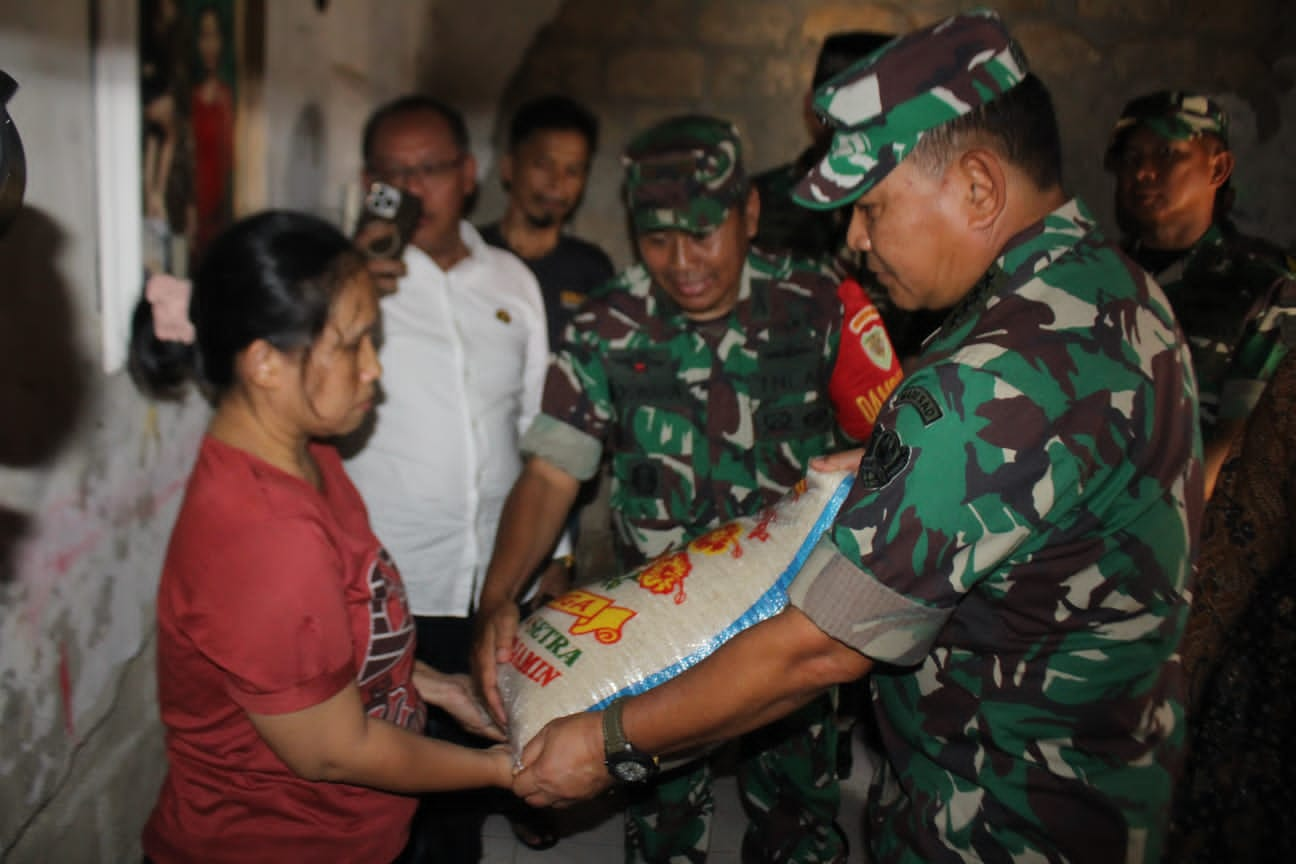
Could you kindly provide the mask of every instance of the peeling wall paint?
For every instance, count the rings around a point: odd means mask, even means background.
[[[153,598],[165,544],[208,412],[198,399],[161,409],[143,403],[122,379],[109,388],[122,391],[117,413],[85,443],[95,454],[75,471],[55,474],[31,517],[29,533],[16,548],[17,565],[0,609],[0,728],[7,730],[0,745],[0,777],[21,782],[21,791],[10,789],[3,798],[18,806],[0,808],[0,849],[18,837],[23,816],[55,795],[67,779],[74,756],[112,708],[124,665],[139,655],[152,633]]]

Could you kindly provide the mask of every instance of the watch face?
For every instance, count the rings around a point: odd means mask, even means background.
[[[611,767],[614,775],[618,780],[628,783],[637,783],[645,781],[650,776],[651,772],[648,766],[638,761],[627,760],[612,763]]]

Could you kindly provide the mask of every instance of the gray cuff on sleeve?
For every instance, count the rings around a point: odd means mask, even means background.
[[[569,475],[582,482],[591,478],[597,472],[602,452],[602,443],[597,439],[546,414],[538,414],[519,445],[524,456],[530,455],[539,456],[562,470]]]
[[[951,612],[921,605],[892,590],[842,556],[826,536],[817,545],[799,574],[789,587],[789,602],[803,612],[824,632],[872,659],[897,665],[913,665],[921,662]]]

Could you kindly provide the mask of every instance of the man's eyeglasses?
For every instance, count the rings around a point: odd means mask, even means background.
[[[415,181],[424,183],[450,176],[462,165],[465,157],[462,153],[451,158],[434,162],[430,161],[408,166],[382,165],[371,166],[370,170],[374,177],[385,183],[399,188],[406,186]]]

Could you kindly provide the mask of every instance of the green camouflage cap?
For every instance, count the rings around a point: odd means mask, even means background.
[[[632,140],[623,156],[627,201],[636,231],[683,230],[692,233],[705,233],[713,230],[725,220],[728,210],[742,201],[748,187],[741,156],[741,144],[735,127],[727,121],[703,115],[687,115],[668,119],[641,133]]]
[[[828,154],[793,190],[793,199],[810,209],[825,210],[849,204],[877,184],[916,147],[923,134],[1000,96],[1022,81],[1029,74],[1023,53],[1005,29],[997,13],[984,9],[963,13],[895,39],[824,84],[815,93],[814,108],[835,132]]]
[[[1125,105],[1110,137],[1103,164],[1109,170],[1113,170],[1125,135],[1138,126],[1145,126],[1167,140],[1189,140],[1204,133],[1211,133],[1219,137],[1224,146],[1228,147],[1228,115],[1218,103],[1204,94],[1188,91],[1167,91],[1150,93],[1132,100]]]

